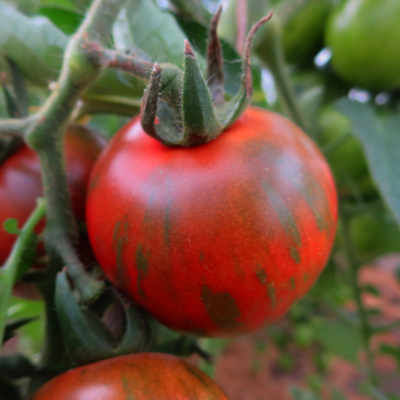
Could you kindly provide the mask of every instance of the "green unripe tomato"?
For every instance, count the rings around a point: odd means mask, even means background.
[[[314,340],[314,334],[312,326],[306,323],[302,323],[295,327],[294,334],[295,343],[302,347],[307,347],[311,345]]]
[[[363,149],[361,144],[355,137],[351,135],[351,123],[345,116],[329,106],[322,111],[320,118],[320,127],[321,129],[320,144],[323,149],[334,174],[340,194],[344,196],[355,194],[370,194],[375,191],[374,185],[371,179]]]
[[[400,36],[400,0],[347,0],[332,17],[329,22],[326,35],[326,42],[332,51],[332,65],[339,76],[351,84],[376,91],[389,90],[400,88],[400,54],[399,50]]]
[[[326,23],[333,5],[333,0],[289,0],[282,4],[283,34],[283,46],[286,59],[289,63],[296,64],[304,64],[311,63],[314,55],[322,48],[325,28]],[[287,20],[284,19],[287,14]]]
[[[350,234],[356,250],[363,259],[368,259],[388,253],[400,251],[400,230],[393,217],[382,206],[374,210],[370,210],[353,218],[350,224]]]
[[[292,82],[295,94],[299,105],[307,121],[314,126],[318,124],[319,112],[320,109],[325,100],[326,89],[324,79],[318,72],[312,71],[294,70],[291,74]]]
[[[273,9],[274,15],[271,21],[262,28],[255,39],[254,53],[262,59],[270,52],[271,44],[271,35],[275,34],[271,28],[271,25],[277,24],[280,30],[279,34],[283,51],[288,62],[295,64],[302,64],[311,63],[313,55],[322,47],[325,25],[333,5],[333,0],[288,0],[277,3],[271,0],[248,0],[248,15],[247,27],[248,29],[264,15]],[[234,44],[236,43],[237,27],[237,17],[236,13],[237,5],[237,0],[231,0],[229,3],[222,16],[219,28],[219,34],[224,38]]]
[[[218,35],[235,46],[238,31],[237,20],[237,14],[238,0],[229,0],[227,6],[223,9],[218,28]],[[249,30],[254,23],[271,10],[272,5],[270,0],[247,0],[247,30]],[[259,36],[260,32],[256,35]]]

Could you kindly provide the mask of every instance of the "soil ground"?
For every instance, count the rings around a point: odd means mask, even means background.
[[[225,390],[230,400],[291,400],[290,387],[295,386],[305,387],[306,383],[315,373],[315,368],[312,359],[312,351],[299,351],[295,353],[296,357],[295,367],[287,373],[278,367],[278,350],[272,346],[267,346],[264,352],[258,351],[256,344],[260,337],[260,333],[235,339],[227,346],[217,360],[215,379]],[[364,300],[369,306],[379,308],[382,314],[380,322],[390,323],[400,320],[400,284],[395,278],[394,271],[400,264],[400,255],[392,255],[377,261],[374,265],[363,268],[360,276],[361,282],[374,284],[380,291],[380,297],[370,294],[364,295]],[[358,368],[350,363],[338,358],[330,360],[328,371],[324,383],[330,394],[332,387],[340,390],[348,400],[371,400],[370,396],[363,395],[360,390],[363,379]],[[381,384],[385,392],[400,395],[400,373],[393,358],[381,355],[376,360],[376,368],[381,379]],[[400,346],[400,329],[389,334],[381,335],[374,340],[375,347],[385,343]],[[325,399],[331,399],[330,395],[326,393],[321,396]],[[349,308],[354,307],[349,303]]]

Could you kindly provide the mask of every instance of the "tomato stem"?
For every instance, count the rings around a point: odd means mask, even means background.
[[[269,68],[274,78],[278,90],[281,103],[287,115],[304,130],[307,132],[309,128],[306,120],[297,101],[290,78],[288,71],[288,67],[285,61],[282,44],[281,35],[281,30],[278,21],[273,21],[269,26],[269,28],[263,38],[263,49],[268,48],[268,51],[260,49],[257,54],[262,63]],[[268,43],[267,47],[264,43]]]
[[[213,140],[228,127],[235,122],[251,101],[252,89],[252,78],[250,64],[250,51],[254,36],[261,26],[271,19],[272,13],[262,18],[251,28],[244,45],[241,85],[237,93],[227,103],[225,101],[221,44],[217,35],[217,27],[221,12],[220,7],[212,19],[209,32],[209,40],[207,66],[207,73],[204,77],[194,51],[187,40],[185,41],[184,60],[184,70],[168,63],[158,64],[153,64],[134,56],[122,54],[115,51],[106,49],[96,42],[86,41],[84,47],[89,58],[100,64],[130,72],[138,78],[148,82],[142,104],[142,123],[145,131],[151,136],[168,146],[182,146],[187,147],[199,145]]]

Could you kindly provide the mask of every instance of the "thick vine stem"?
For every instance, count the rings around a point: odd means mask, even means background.
[[[87,41],[84,45],[85,50],[89,57],[97,62],[102,64],[108,67],[120,69],[124,71],[132,73],[134,76],[147,82],[149,82],[153,67],[153,64],[149,62],[128,54],[124,54],[117,51],[105,48],[99,42]]]
[[[53,260],[59,260],[55,264],[68,266],[68,273],[83,299],[89,301],[97,296],[101,288],[102,284],[90,277],[76,254],[73,246],[78,237],[76,224],[71,209],[63,158],[63,133],[78,100],[84,90],[98,77],[104,66],[98,58],[91,57],[85,49],[86,41],[104,41],[109,35],[110,28],[120,8],[126,0],[95,0],[89,10],[82,24],[77,32],[71,39],[67,47],[61,72],[56,88],[39,112],[39,117],[30,128],[26,135],[26,141],[38,154],[41,163],[44,194],[48,204],[46,230],[46,245]]]

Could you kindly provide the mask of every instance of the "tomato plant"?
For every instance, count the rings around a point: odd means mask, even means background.
[[[122,356],[88,365],[71,370],[51,380],[36,393],[33,400],[72,400],[123,400],[127,399],[144,400],[176,399],[185,400],[227,400],[222,390],[206,375],[195,367],[184,361],[169,355],[154,353],[143,353],[136,355]]]
[[[301,381],[303,389],[293,388],[292,399],[352,398],[358,395],[394,400],[394,390],[386,385],[390,370],[386,360],[383,380],[380,357],[400,358],[394,330],[400,325],[395,317],[396,259],[390,254],[390,266],[383,258],[364,274],[363,263],[399,250],[400,188],[398,184],[400,136],[398,61],[397,53],[399,5],[393,0],[183,0],[152,1],[94,0],[82,6],[73,1],[58,3],[39,0],[0,1],[0,220],[15,218],[0,228],[0,393],[9,400],[35,399],[146,398],[226,398],[207,377],[177,358],[154,353],[201,357],[200,369],[218,377],[230,398],[288,398],[288,386],[272,384],[278,369],[285,382]],[[96,162],[101,146],[91,134],[63,135],[66,126],[84,121],[113,139]],[[363,385],[339,386],[330,379],[339,362]],[[35,302],[13,297],[22,283],[41,291]],[[214,338],[255,332],[237,340]],[[255,373],[263,365],[264,386]],[[237,343],[249,354],[236,353]],[[46,264],[46,269],[28,268],[32,265]],[[383,281],[380,269],[388,267]]]
[[[397,49],[397,44],[400,39],[400,31],[398,22],[400,17],[400,3],[396,0],[383,0],[378,2],[374,0],[350,0],[345,2],[332,18],[328,26],[326,38],[327,44],[332,49],[332,63],[337,73],[349,83],[377,91],[384,90],[392,90],[400,87],[400,78],[398,72],[400,68],[400,60]]]
[[[19,149],[0,165],[0,221],[1,225],[7,218],[16,218],[20,225],[24,223],[34,208],[37,198],[42,195],[42,187],[39,161],[37,155],[25,145]],[[79,219],[84,219],[86,190],[90,172],[104,145],[103,139],[85,127],[76,125],[71,125],[66,133],[65,140],[66,161],[68,172],[68,180],[74,212]],[[1,226],[0,233],[0,265],[5,261],[15,240],[15,235],[10,234]]]
[[[87,204],[87,226],[93,249],[103,269],[110,280],[168,326],[178,330],[207,335],[227,335],[251,331],[282,316],[294,301],[303,296],[313,284],[327,261],[336,230],[337,208],[336,192],[330,170],[323,157],[309,138],[292,123],[276,114],[252,107],[232,126],[217,139],[208,144],[187,149],[165,147],[145,134],[136,118],[117,134],[93,170]]]

